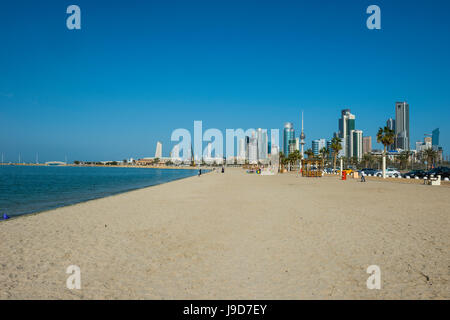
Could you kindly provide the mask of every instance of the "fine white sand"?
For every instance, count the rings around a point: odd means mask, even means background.
[[[228,169],[225,174],[212,173],[62,208],[0,222],[0,299],[130,299],[417,299],[449,299],[450,248],[450,188],[370,180],[364,184],[355,180],[339,181],[337,177],[301,178],[293,174],[263,176],[247,174],[242,169]],[[66,267],[77,264],[81,269],[81,290],[66,289]],[[368,290],[366,268],[377,264],[381,269],[381,290]]]

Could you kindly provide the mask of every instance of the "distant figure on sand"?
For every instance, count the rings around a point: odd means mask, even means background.
[[[222,167],[222,173],[224,173],[224,167]]]
[[[198,171],[198,176],[200,177],[202,173],[200,168]]]
[[[361,174],[361,182],[366,182],[364,174]]]

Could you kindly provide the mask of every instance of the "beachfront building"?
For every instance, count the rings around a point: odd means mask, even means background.
[[[249,147],[248,145],[249,152],[249,156],[248,158],[249,164],[258,164],[258,155],[257,140],[255,137],[255,135],[253,131],[252,136],[249,140]]]
[[[329,153],[328,155],[328,159],[331,160],[333,155],[333,152],[331,146],[332,142],[333,141],[329,140],[326,142],[326,146],[327,148]]]
[[[372,138],[371,136],[370,136],[363,137],[363,139],[362,143],[363,143],[362,149],[362,153],[363,155],[371,152],[372,148]]]
[[[267,130],[264,130],[260,128],[258,128],[256,132],[258,160],[262,162],[266,161],[268,158],[268,141]]]
[[[409,115],[409,104],[406,102],[396,102],[395,109],[396,118],[395,123],[395,149],[408,150],[410,149],[410,138]]]
[[[162,158],[162,143],[158,141],[156,146],[155,157],[156,158]]]
[[[341,112],[341,117],[338,122],[338,125],[339,129],[338,134],[339,138],[341,138],[343,145],[343,150],[342,154],[346,157],[350,157],[351,152],[350,151],[350,132],[355,129],[355,115],[351,114],[350,109],[343,109]]]
[[[290,146],[293,142],[294,146],[294,151],[295,149],[295,133],[293,125],[291,122],[287,122],[284,126],[283,133],[283,152],[286,157],[289,155],[290,150]]]
[[[362,136],[363,138],[363,132],[360,130],[351,130],[350,135],[350,142],[349,144],[350,148],[349,153],[349,157],[357,158],[359,162],[362,158],[363,152],[363,141]]]
[[[326,140],[324,139],[317,139],[312,141],[312,150],[315,156],[318,156],[320,152],[321,149],[326,147]]]
[[[246,150],[245,139],[243,138],[239,140],[238,152],[237,161],[238,164],[245,164],[246,158]]]

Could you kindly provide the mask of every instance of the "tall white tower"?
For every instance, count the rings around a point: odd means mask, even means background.
[[[303,118],[303,110],[302,112],[301,127],[300,141],[301,149],[301,153],[303,159],[304,157],[304,151],[305,139],[306,137],[304,133]]]
[[[245,149],[245,142],[244,138],[243,138],[239,140],[239,149],[238,156],[239,160],[243,160],[245,161],[246,154]]]
[[[178,160],[179,158],[179,146],[178,144],[174,146],[172,150],[171,155],[172,160]]]
[[[161,159],[162,157],[162,143],[158,141],[156,147],[155,158],[157,158]]]

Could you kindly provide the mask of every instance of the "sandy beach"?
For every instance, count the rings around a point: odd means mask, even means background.
[[[0,222],[0,299],[320,299],[450,299],[450,293],[450,196],[450,188],[446,186],[435,187],[414,183],[399,183],[375,180],[361,183],[356,180],[340,181],[337,177],[301,178],[293,174],[263,176],[247,174],[241,169],[228,169],[225,174],[211,173],[70,206]],[[81,269],[81,290],[66,289],[66,267],[77,264]],[[366,268],[377,264],[381,270],[381,290],[368,290]]]

